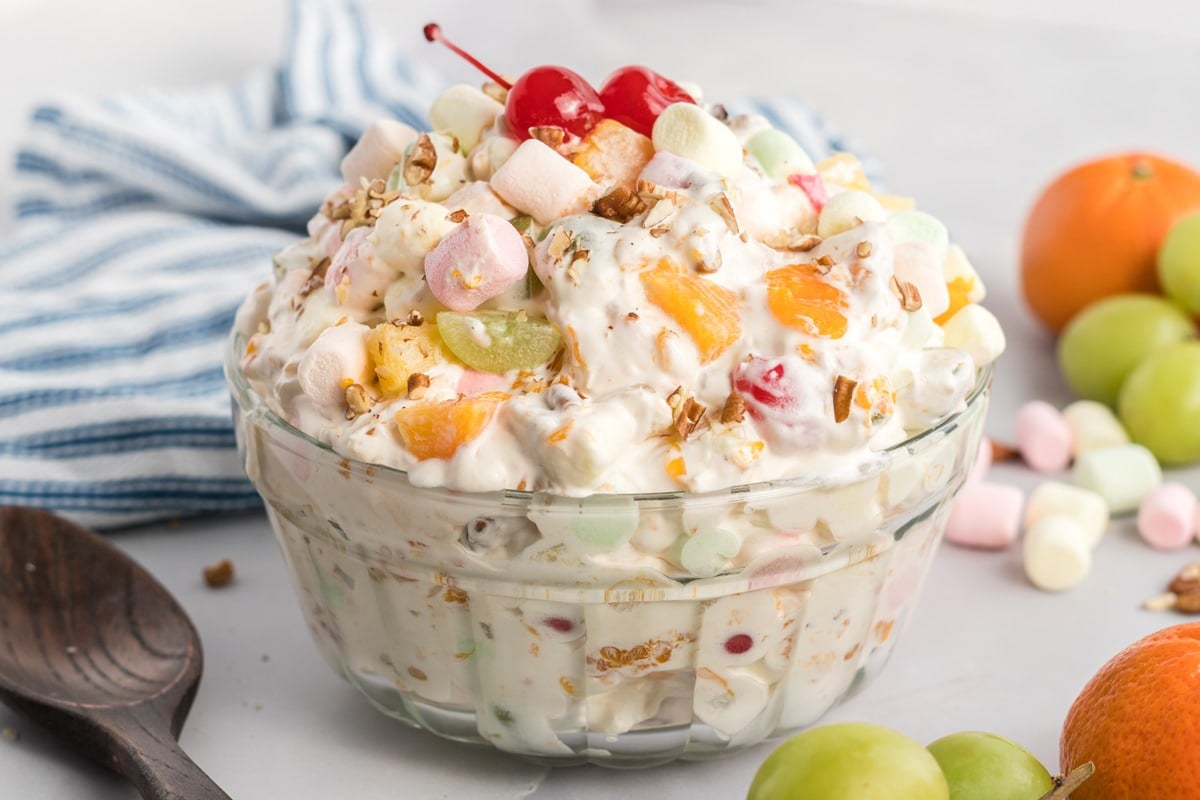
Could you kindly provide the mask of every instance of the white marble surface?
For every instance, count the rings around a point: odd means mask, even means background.
[[[988,432],[1004,440],[1019,403],[1034,396],[1061,403],[1070,398],[1054,367],[1051,342],[1022,311],[1015,279],[1020,226],[1039,186],[1070,163],[1117,148],[1148,148],[1200,164],[1200,107],[1192,99],[1200,62],[1200,31],[1185,0],[1146,0],[1140,3],[1020,0],[978,0],[968,7],[950,0],[845,0],[838,2],[543,2],[495,4],[421,0],[404,3],[369,2],[379,22],[416,48],[421,24],[432,19],[503,71],[518,71],[535,62],[568,64],[595,80],[622,63],[639,62],[702,84],[713,99],[751,88],[803,96],[883,160],[891,189],[911,195],[947,222],[992,289],[989,301],[1010,334],[1010,349],[999,365]],[[616,773],[592,767],[547,771],[498,755],[461,748],[397,725],[375,713],[324,666],[308,639],[265,519],[255,516],[148,528],[114,537],[179,596],[204,636],[206,674],[182,743],[235,798],[418,798],[647,798],[742,797],[766,747],[708,764],[678,764],[646,772]],[[986,729],[1017,738],[1053,767],[1062,715],[1088,676],[1123,645],[1177,619],[1138,608],[1200,550],[1158,554],[1141,545],[1127,520],[1110,530],[1085,585],[1063,595],[1040,594],[1023,580],[1017,551],[983,554],[945,547],[939,554],[917,613],[881,677],[830,719],[864,719],[896,727],[925,742],[959,729]],[[0,0],[0,153],[16,142],[27,104],[37,96],[65,91],[99,94],[144,85],[179,86],[234,77],[277,58],[282,38],[281,0],[211,0],[202,4],[137,0]],[[58,800],[134,798],[133,790],[59,746],[44,733],[0,706],[0,727],[20,731],[19,742],[0,737],[0,797]],[[224,556],[234,559],[241,577],[219,593],[202,587],[201,567]],[[432,48],[428,54],[450,79],[472,79],[465,66]],[[993,477],[1031,489],[1038,476],[1004,465]],[[1175,475],[1200,491],[1200,468]]]

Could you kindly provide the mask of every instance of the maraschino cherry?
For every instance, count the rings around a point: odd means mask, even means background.
[[[586,136],[605,115],[605,108],[595,90],[577,73],[559,66],[540,66],[529,70],[511,84],[470,55],[446,39],[437,25],[431,23],[423,29],[427,40],[441,42],[509,91],[505,114],[506,120],[513,135],[521,140],[531,138],[530,129],[540,127],[557,127],[577,137]]]
[[[642,66],[625,66],[612,73],[601,87],[599,95],[607,116],[646,136],[651,136],[654,123],[663,110],[670,105],[681,102],[695,103],[694,99],[676,83],[654,71]]]

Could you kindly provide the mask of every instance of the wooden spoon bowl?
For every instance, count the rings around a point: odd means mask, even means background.
[[[226,798],[225,794],[183,753],[176,740],[197,691],[203,663],[199,636],[183,609],[161,584],[110,542],[47,511],[24,508],[1,508],[0,513],[0,700],[65,737],[89,756],[133,780],[145,798]]]

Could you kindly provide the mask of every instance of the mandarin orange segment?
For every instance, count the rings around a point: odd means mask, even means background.
[[[649,138],[612,119],[604,119],[580,142],[580,148],[573,157],[574,163],[585,171],[597,182],[605,184],[617,183],[632,188],[645,165],[653,156],[655,152],[652,142]]]
[[[419,460],[452,458],[460,446],[478,437],[492,420],[500,405],[508,396],[501,392],[489,392],[480,395],[435,403],[414,405],[398,410],[394,418],[400,437],[408,451]]]
[[[848,320],[842,312],[848,308],[847,296],[840,290],[822,279],[812,265],[792,265],[768,272],[765,276],[768,308],[777,321],[786,326],[814,336],[836,339],[841,337],[847,332]]]
[[[946,284],[950,301],[948,310],[934,320],[939,325],[943,325],[960,310],[971,303],[971,295],[975,288],[975,281],[965,277],[957,277]]]
[[[741,330],[738,293],[703,277],[685,272],[669,259],[661,259],[657,265],[641,273],[640,278],[648,301],[659,308],[681,327],[694,342],[699,352],[701,364],[710,363],[741,337]]]

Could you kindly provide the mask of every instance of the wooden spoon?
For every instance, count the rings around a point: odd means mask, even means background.
[[[69,740],[85,754],[132,780],[146,800],[230,800],[228,796],[187,757],[176,740],[195,696],[202,669],[202,653],[198,633],[176,600],[148,573],[108,541],[47,511],[25,508],[0,508],[0,700]]]

